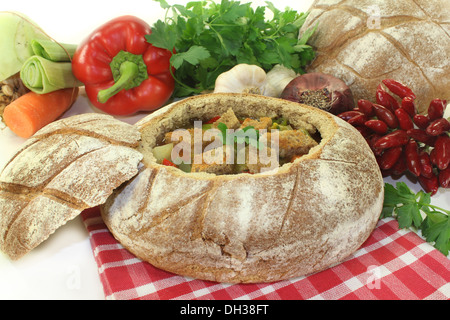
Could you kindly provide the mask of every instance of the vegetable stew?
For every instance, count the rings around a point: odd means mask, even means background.
[[[204,122],[200,120],[192,119],[186,127],[167,132],[162,139],[152,151],[157,163],[176,167],[185,172],[205,172],[219,175],[224,174],[233,174],[248,173],[253,174],[266,172],[277,168],[286,163],[292,162],[296,159],[308,153],[311,148],[317,145],[321,137],[312,137],[304,128],[294,128],[287,119],[280,117],[239,118],[230,107],[226,112]]]

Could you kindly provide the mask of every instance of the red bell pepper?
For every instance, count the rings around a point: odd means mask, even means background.
[[[176,164],[175,164],[171,161],[165,158],[164,158],[162,162],[163,165],[168,166],[177,167]]]
[[[86,92],[89,99],[94,106],[107,113],[115,115],[129,115],[141,111],[149,111],[159,108],[169,99],[173,92],[175,83],[170,70],[170,58],[172,53],[168,50],[155,47],[146,41],[145,36],[151,33],[151,28],[145,21],[133,16],[124,16],[113,19],[101,26],[92,33],[78,46],[72,61],[72,67],[73,73],[77,79],[84,83]]]

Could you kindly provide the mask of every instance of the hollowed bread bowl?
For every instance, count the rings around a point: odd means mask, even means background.
[[[312,107],[280,99],[248,94],[207,94],[185,99],[174,103],[148,116],[137,123],[142,139],[139,149],[144,155],[140,171],[134,178],[117,189],[102,207],[102,216],[110,231],[122,245],[139,258],[161,269],[181,275],[206,280],[233,283],[271,282],[317,272],[341,262],[358,249],[374,229],[382,209],[384,183],[373,153],[360,133],[347,123],[330,114]],[[218,175],[206,173],[187,173],[173,167],[158,164],[151,151],[166,132],[182,127],[194,119],[207,120],[231,108],[240,117],[281,116],[287,118],[292,125],[303,127],[320,137],[319,144],[305,155],[270,172],[255,174]]]

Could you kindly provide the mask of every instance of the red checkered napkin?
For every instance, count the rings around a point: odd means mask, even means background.
[[[450,299],[450,260],[413,232],[405,230],[399,230],[397,221],[391,218],[380,220],[374,232],[358,251],[341,264],[311,275],[288,280],[265,284],[227,284],[198,280],[168,273],[138,259],[121,246],[114,238],[102,221],[98,208],[83,211],[82,218],[89,233],[92,247],[106,299],[128,300],[135,299],[179,299],[188,300],[195,299],[202,300],[207,299],[226,300],[235,299],[250,300],[267,299],[271,300],[316,299],[336,300],[341,299],[399,299],[403,300],[412,299]]]

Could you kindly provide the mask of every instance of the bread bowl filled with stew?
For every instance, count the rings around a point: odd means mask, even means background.
[[[364,139],[351,125],[331,114],[312,107],[284,100],[248,94],[216,93],[188,98],[171,104],[142,119],[136,124],[142,136],[138,149],[143,155],[138,174],[116,190],[101,208],[103,219],[113,235],[122,245],[139,258],[161,269],[181,275],[207,280],[234,283],[270,282],[308,274],[325,269],[344,260],[361,246],[376,226],[383,205],[384,183],[373,153]]]

